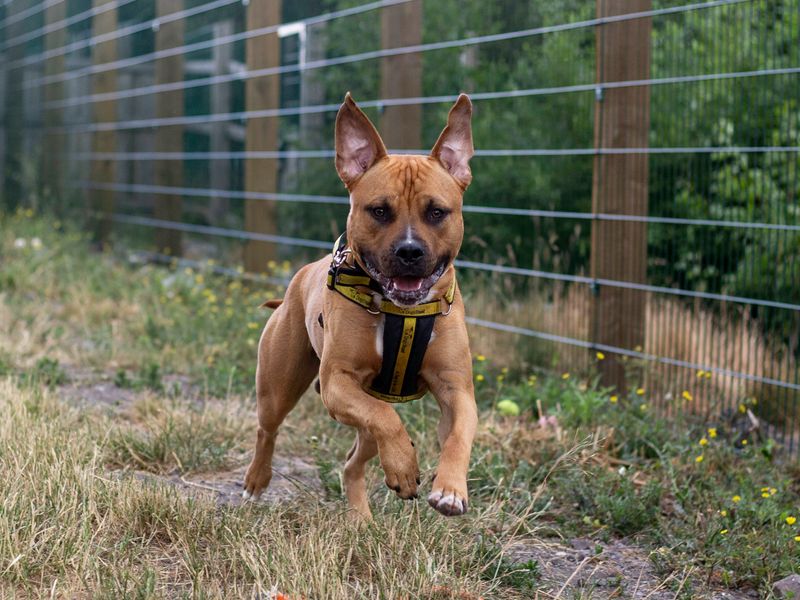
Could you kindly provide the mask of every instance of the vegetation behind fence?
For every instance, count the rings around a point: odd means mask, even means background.
[[[571,0],[559,3],[459,0],[304,1],[250,0],[13,0],[4,5],[2,49],[4,201],[8,209],[37,202],[67,214],[79,209],[98,242],[147,251],[153,260],[215,260],[223,267],[267,272],[276,261],[298,262],[322,255],[344,226],[348,201],[333,169],[333,119],[345,91],[350,90],[378,126],[391,150],[428,152],[458,91],[470,92],[475,105],[473,183],[465,198],[466,235],[459,266],[477,349],[525,367],[566,371],[596,368],[606,383],[624,388],[626,372],[643,372],[649,392],[668,409],[759,414],[768,434],[780,434],[791,450],[797,447],[800,340],[800,0],[716,0],[694,3],[665,0]]]

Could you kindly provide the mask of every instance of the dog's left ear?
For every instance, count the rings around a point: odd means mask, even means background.
[[[449,112],[447,125],[440,135],[431,152],[431,156],[436,158],[464,189],[470,184],[472,177],[469,162],[474,153],[471,128],[472,105],[468,96],[462,93]]]

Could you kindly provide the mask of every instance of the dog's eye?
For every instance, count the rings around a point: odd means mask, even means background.
[[[389,212],[387,208],[382,206],[376,206],[371,208],[371,213],[373,217],[377,220],[382,222],[388,220],[389,216]]]
[[[440,208],[430,208],[428,211],[428,218],[431,222],[435,223],[440,221],[447,215],[446,211]]]

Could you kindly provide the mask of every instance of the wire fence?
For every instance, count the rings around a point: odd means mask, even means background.
[[[436,139],[458,90],[468,91],[475,105],[473,183],[465,198],[465,241],[458,264],[476,349],[520,369],[597,372],[603,382],[622,388],[642,388],[664,411],[685,410],[734,421],[748,412],[760,416],[760,433],[778,438],[793,453],[800,443],[800,96],[800,0],[574,0],[558,3],[405,0],[353,1],[203,0],[12,0],[0,9],[4,107],[0,157],[5,166],[4,202],[11,207],[28,193],[82,208],[98,242],[146,250],[152,260],[198,261],[213,256],[224,274],[261,273],[277,258],[300,262],[323,255],[344,226],[348,203],[332,166],[333,120],[345,91],[351,91],[395,152],[426,153]],[[34,171],[35,183],[18,175]]]

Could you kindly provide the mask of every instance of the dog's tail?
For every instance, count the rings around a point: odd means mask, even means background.
[[[268,300],[259,306],[263,308],[277,309],[283,302],[283,299],[275,299],[271,300]]]

